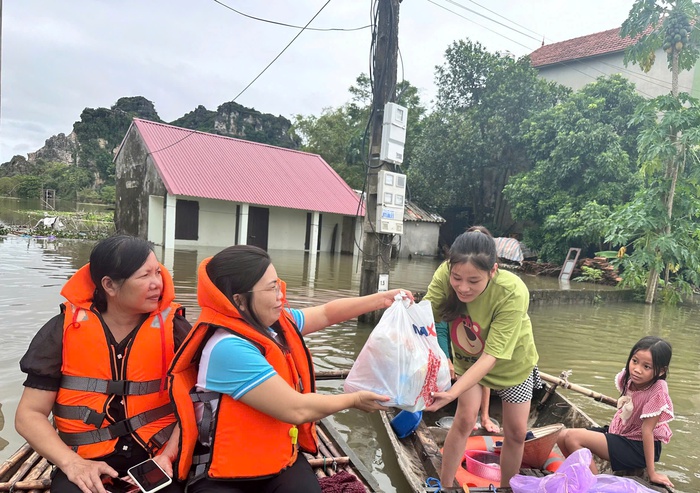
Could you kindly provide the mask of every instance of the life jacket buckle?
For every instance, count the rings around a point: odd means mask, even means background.
[[[128,390],[130,382],[126,380],[111,380],[107,382],[106,393],[110,395],[127,395]]]

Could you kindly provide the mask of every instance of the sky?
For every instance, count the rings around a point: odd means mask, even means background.
[[[369,71],[370,28],[348,31],[299,31],[318,13],[309,27],[352,29],[369,25],[372,0],[0,0],[2,18],[0,72],[0,164],[43,147],[46,139],[59,133],[69,134],[84,108],[110,107],[122,96],[143,96],[152,101],[160,117],[168,123],[201,105],[211,110],[235,98],[243,106],[291,119],[295,115],[320,115],[324,108],[336,108],[351,100],[348,90],[360,73]],[[618,27],[626,18],[635,0],[404,0],[400,3],[398,80],[404,79],[419,88],[422,101],[428,108],[435,94],[434,68],[444,63],[444,51],[455,41],[467,38],[483,45],[490,52],[511,52],[516,58],[530,53],[544,43],[553,43]],[[228,7],[248,15],[301,27],[285,27],[247,18]],[[296,36],[300,35],[249,88],[240,94]]]

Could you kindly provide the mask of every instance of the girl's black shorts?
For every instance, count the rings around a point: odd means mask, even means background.
[[[633,440],[614,434],[608,432],[608,426],[601,428],[590,428],[591,430],[605,433],[611,465],[613,471],[627,470],[632,469],[643,469],[647,467],[644,455],[643,445],[642,441]],[[656,440],[654,443],[654,461],[658,462],[660,458],[662,446],[660,441]]]

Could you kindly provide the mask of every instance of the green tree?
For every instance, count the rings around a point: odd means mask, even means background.
[[[370,115],[372,100],[371,81],[367,75],[361,74],[356,80],[356,84],[349,88],[351,100],[339,108],[325,108],[320,116],[311,116],[295,115],[293,129],[302,139],[302,150],[321,155],[324,159],[351,187],[358,189],[363,187],[366,170],[365,166],[369,144],[368,122]],[[396,102],[408,108],[408,122],[403,167],[410,167],[414,147],[422,128],[422,120],[425,110],[421,105],[418,90],[407,81],[403,81],[397,84],[396,94]]]
[[[672,90],[672,97],[679,99],[678,78],[680,70],[691,70],[696,64],[700,55],[700,33],[695,26],[700,19],[700,5],[690,0],[636,0],[628,17],[624,22],[619,35],[625,37],[638,38],[636,42],[625,51],[625,63],[638,63],[643,70],[649,70],[654,61],[656,49],[664,49],[667,54],[668,65],[671,72]],[[686,152],[680,142],[680,134],[685,128],[684,122],[672,116],[654,124],[650,122],[645,136],[646,156],[651,158],[651,162],[663,163],[661,170],[655,171],[663,174],[663,178],[649,182],[654,186],[664,186],[664,192],[658,196],[665,205],[667,217],[663,230],[658,232],[667,237],[671,236],[675,192]],[[654,256],[658,260],[650,264],[645,303],[653,303],[659,276],[659,265],[667,264],[660,250],[656,250]],[[672,104],[663,96],[652,100],[651,105],[656,107],[655,112],[671,111],[676,117],[682,114],[677,105]]]
[[[41,197],[42,185],[41,178],[33,176],[25,176],[19,176],[19,183],[17,187],[17,196],[21,198],[37,198]]]
[[[629,203],[617,209],[611,216],[607,232],[608,240],[617,246],[631,247],[632,254],[623,258],[625,284],[634,287],[646,286],[645,301],[649,293],[649,271],[665,271],[663,299],[674,301],[678,295],[690,295],[690,283],[700,286],[700,229],[697,225],[700,218],[700,157],[697,152],[700,147],[700,101],[682,93],[677,97],[666,95],[645,102],[637,110],[633,122],[642,126],[639,141],[640,158],[644,187]],[[678,163],[676,175],[669,175],[668,160]],[[668,209],[668,193],[673,188],[673,215]],[[667,138],[671,131],[676,139]]]
[[[636,140],[640,126],[629,124],[637,105],[643,101],[630,82],[618,75],[597,79],[552,108],[542,111],[522,124],[522,141],[526,146],[527,154],[534,164],[531,170],[512,178],[504,191],[515,218],[526,222],[525,243],[538,251],[544,261],[561,262],[571,246],[582,247],[589,254],[602,247],[604,229],[600,222],[610,211],[611,206],[625,203],[633,196],[640,184],[636,166],[637,155]]]
[[[488,53],[480,43],[464,40],[453,43],[445,52],[446,63],[436,69],[437,96],[436,109],[425,121],[422,136],[417,145],[412,163],[408,171],[412,194],[418,202],[437,209],[453,228],[447,235],[453,236],[464,230],[468,224],[480,223],[490,227],[494,233],[507,233],[514,225],[501,191],[511,175],[529,169],[530,162],[519,139],[519,129],[522,122],[536,112],[552,106],[569,90],[541,79],[527,57],[517,60],[508,54]]]

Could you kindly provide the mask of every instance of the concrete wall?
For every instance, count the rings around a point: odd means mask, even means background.
[[[625,289],[583,290],[570,290],[541,289],[537,290],[530,290],[530,305],[575,304],[587,304],[611,302],[629,301],[633,300],[633,291]]]
[[[399,240],[395,238],[395,243],[399,249],[399,258],[404,258],[410,256],[429,256],[434,257],[438,255],[438,246],[439,232],[441,223],[422,222],[412,221],[403,221],[404,233]]]
[[[163,183],[155,169],[141,137],[137,131],[130,131],[127,136],[117,156],[115,177],[116,193],[116,205],[114,219],[116,231],[144,238],[149,238],[149,216],[146,212],[150,209],[150,196],[165,197],[166,191]],[[153,225],[153,229],[160,226]]]
[[[645,73],[636,65],[629,64],[626,68],[622,62],[623,58],[623,52],[583,59],[579,61],[569,61],[565,63],[539,68],[539,75],[548,80],[554,81],[571,88],[577,90],[594,81],[599,77],[614,74],[620,74],[635,84],[638,93],[644,97],[651,98],[671,92],[671,74],[667,61],[667,54],[662,50],[657,50],[654,64],[649,72]],[[679,75],[679,91],[688,93],[696,97],[700,96],[698,84],[694,84],[696,73],[699,69],[696,65],[696,71],[682,71]]]

